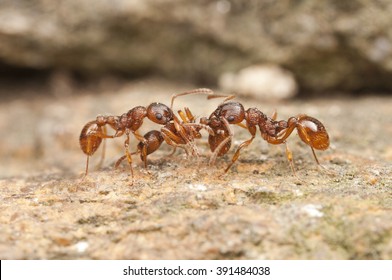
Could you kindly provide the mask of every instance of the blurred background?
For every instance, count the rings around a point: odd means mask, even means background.
[[[230,93],[264,104],[275,100],[292,104],[296,100],[312,97],[344,97],[380,95],[389,98],[392,87],[392,3],[388,0],[319,1],[313,0],[264,0],[260,1],[236,0],[202,0],[196,1],[174,0],[57,0],[0,0],[0,90],[1,114],[0,129],[7,135],[2,137],[0,151],[3,161],[7,163],[2,175],[19,173],[20,161],[14,171],[5,171],[15,158],[42,159],[65,155],[61,152],[71,150],[80,153],[76,138],[82,126],[98,114],[109,112],[117,116],[137,105],[146,105],[154,101],[167,103],[171,94],[197,87],[210,87],[219,92]],[[335,116],[343,110],[335,106],[331,111]],[[266,114],[277,108],[280,113],[283,106],[273,105]],[[283,117],[305,112],[300,108],[288,114]]]
[[[177,259],[392,259],[392,254],[392,178],[392,0],[193,0],[0,0],[0,225],[0,258],[5,259]],[[288,140],[300,181],[294,177],[286,158],[284,145],[269,145],[257,134],[253,143],[241,151],[241,157],[225,176],[218,177],[230,161],[235,149],[250,136],[248,130],[233,126],[233,148],[212,167],[207,164],[210,156],[206,131],[197,143],[201,158],[185,158],[183,150],[169,157],[172,149],[164,143],[158,151],[150,156],[148,173],[143,167],[139,157],[134,155],[135,184],[129,188],[129,168],[125,162],[113,173],[113,165],[124,153],[124,137],[108,140],[105,161],[99,169],[95,168],[101,157],[102,148],[90,158],[90,175],[83,181],[86,159],[79,146],[79,135],[84,125],[100,114],[120,115],[137,106],[147,106],[153,102],[170,103],[170,95],[201,87],[208,87],[221,94],[235,94],[245,108],[256,107],[270,117],[276,109],[279,120],[305,113],[321,121],[329,133],[331,144],[327,151],[317,151],[318,158],[326,170],[318,169],[310,150],[294,132]],[[206,100],[205,96],[187,96],[176,99],[175,111],[188,105],[196,117],[210,116],[222,99]],[[146,119],[139,134],[162,127]],[[137,142],[132,136],[130,150],[135,151]]]
[[[343,1],[337,0],[324,1],[306,0],[267,0],[257,1],[203,0],[195,1],[173,0],[61,0],[57,1],[41,0],[1,0],[0,5],[0,68],[2,79],[13,78],[17,80],[40,77],[46,80],[59,73],[72,80],[102,77],[108,75],[132,79],[153,75],[158,75],[165,78],[231,89],[236,89],[236,79],[252,79],[252,74],[275,75],[284,80],[293,78],[301,94],[308,92],[344,91],[348,92],[379,91],[391,91],[392,84],[392,2],[387,0],[368,1],[364,0]],[[294,85],[288,84],[286,90],[293,89]],[[263,68],[247,68],[258,65]]]

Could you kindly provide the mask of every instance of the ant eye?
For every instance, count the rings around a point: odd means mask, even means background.
[[[159,120],[163,119],[162,118],[162,114],[158,113],[154,116]]]
[[[232,116],[232,115],[228,117],[227,120],[229,122],[231,122],[235,120],[235,116]]]

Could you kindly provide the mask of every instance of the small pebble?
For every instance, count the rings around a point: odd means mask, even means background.
[[[250,96],[261,99],[285,99],[295,96],[298,90],[298,86],[293,74],[289,71],[284,69],[277,65],[271,64],[264,64],[260,65],[253,65],[243,69],[236,73],[223,73],[219,79],[219,85],[222,90],[229,93],[233,93],[241,95]]]

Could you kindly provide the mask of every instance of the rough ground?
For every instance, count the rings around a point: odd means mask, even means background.
[[[317,168],[310,151],[299,139],[295,133],[290,137],[289,144],[293,152],[299,180],[293,176],[285,157],[284,148],[268,145],[259,138],[242,153],[239,161],[226,176],[219,177],[231,156],[219,159],[216,166],[210,167],[206,164],[209,154],[205,136],[198,144],[202,156],[198,159],[184,157],[181,151],[169,158],[170,148],[165,145],[151,157],[148,171],[144,170],[139,159],[135,157],[135,185],[129,186],[128,167],[124,164],[117,170],[111,169],[115,160],[122,155],[123,138],[107,141],[107,156],[101,169],[94,170],[94,165],[99,162],[100,152],[92,158],[90,175],[81,181],[86,158],[79,149],[78,138],[82,126],[98,114],[108,112],[120,114],[137,105],[147,105],[154,101],[169,103],[170,94],[189,89],[195,86],[172,84],[154,80],[119,84],[109,81],[97,86],[72,89],[75,94],[34,97],[28,92],[34,90],[21,87],[2,89],[2,101],[0,105],[0,126],[2,133],[0,141],[1,168],[0,173],[0,259],[392,259],[392,186],[391,171],[392,149],[390,142],[392,131],[392,97],[335,98],[306,100],[290,100],[279,103],[251,100],[240,100],[246,107],[255,106],[270,115],[276,107],[282,120],[302,112],[315,117],[324,123],[331,137],[331,149],[317,154],[327,171]],[[200,116],[208,115],[219,104],[218,100],[208,101],[202,96],[189,96],[178,100],[176,107],[190,106],[193,112]],[[235,132],[235,146],[248,137],[247,132],[239,128]],[[146,131],[153,126],[146,120]]]

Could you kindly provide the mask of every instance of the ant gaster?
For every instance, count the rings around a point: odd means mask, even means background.
[[[329,137],[323,124],[318,120],[312,117],[302,114],[295,117],[290,117],[287,122],[283,120],[277,121],[277,116],[276,111],[271,118],[267,116],[256,108],[250,108],[246,111],[241,103],[237,102],[225,102],[235,97],[229,95],[208,118],[201,118],[200,123],[209,126],[215,133],[209,135],[209,144],[213,154],[210,159],[210,164],[214,162],[218,156],[226,154],[230,148],[233,134],[229,125],[234,124],[238,125],[248,130],[251,134],[251,138],[241,143],[234,154],[232,158],[231,162],[225,170],[226,173],[239,157],[241,149],[250,145],[256,136],[257,126],[259,128],[262,138],[270,144],[286,144],[286,155],[295,176],[295,171],[292,154],[287,145],[286,140],[296,128],[301,140],[308,145],[311,149],[316,162],[320,165],[314,149],[321,150],[326,150],[329,146]],[[207,98],[223,97],[218,95],[214,96],[210,96]],[[245,120],[245,124],[241,122]]]
[[[89,159],[97,150],[105,138],[116,138],[125,134],[126,140],[124,141],[125,155],[116,162],[116,167],[125,157],[129,164],[133,183],[132,154],[129,150],[130,134],[132,133],[139,142],[138,149],[145,166],[147,166],[147,155],[157,150],[163,141],[163,138],[170,146],[184,148],[188,154],[189,146],[193,153],[197,153],[196,147],[193,144],[193,137],[198,137],[198,128],[189,127],[185,127],[173,113],[172,109],[161,103],[154,102],[147,107],[138,106],[119,116],[97,116],[96,120],[88,122],[82,129],[79,139],[81,149],[87,156],[85,177],[88,173]],[[155,130],[149,132],[142,136],[137,132],[146,117],[153,122],[159,124],[164,125],[160,132]],[[194,90],[174,95],[173,94],[171,108],[173,105],[174,99],[179,96],[191,94],[210,94],[213,92],[208,89],[196,89]],[[194,122],[194,118],[189,109],[185,109],[187,118],[181,111],[180,116],[184,122]],[[116,132],[112,135],[108,135],[106,125],[112,128]]]

